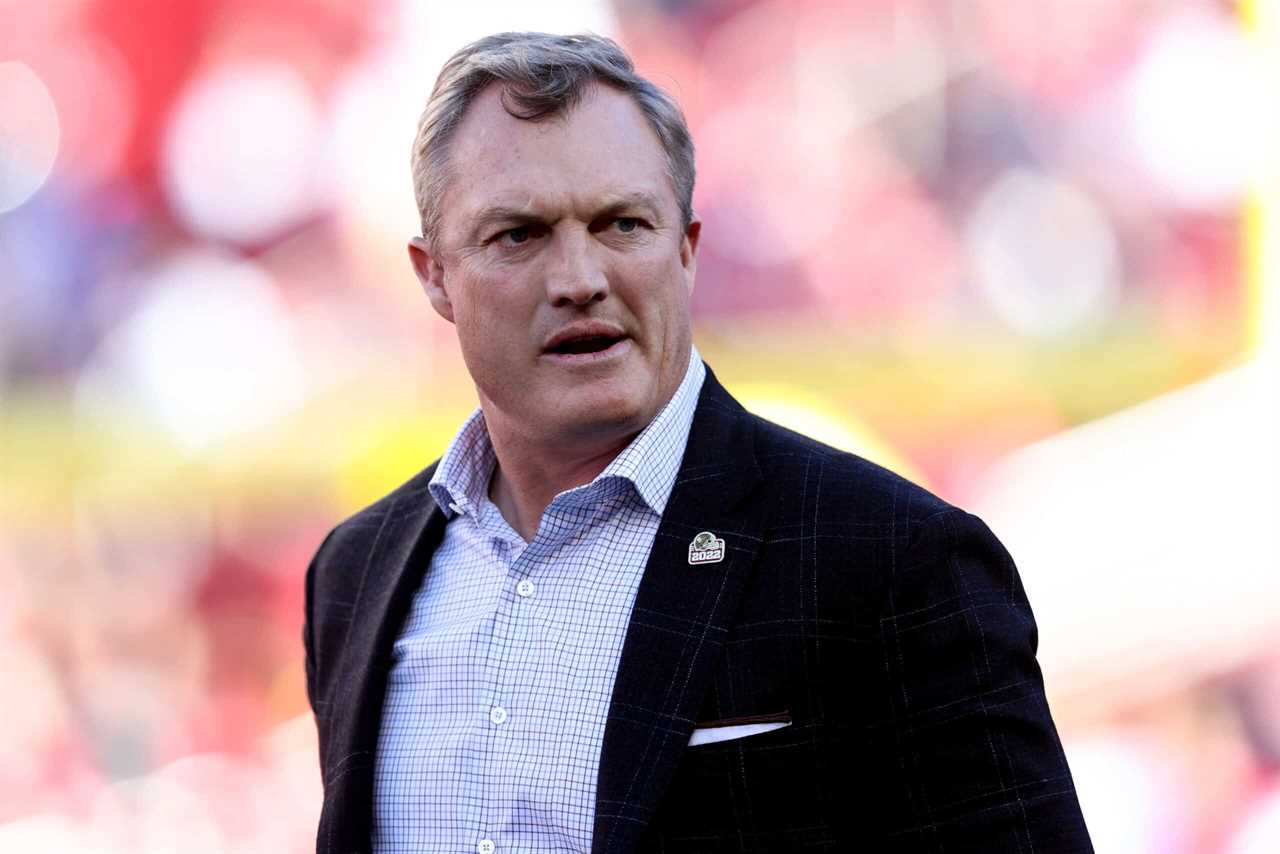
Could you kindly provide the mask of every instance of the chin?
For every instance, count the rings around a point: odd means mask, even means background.
[[[560,410],[564,433],[586,436],[599,436],[603,434],[614,434],[637,433],[647,425],[646,412],[637,400],[628,398],[596,399],[576,401]]]

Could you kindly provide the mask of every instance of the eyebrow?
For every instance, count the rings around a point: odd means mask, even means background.
[[[635,191],[606,197],[606,203],[596,215],[597,217],[615,214],[630,209],[645,208],[656,217],[661,213],[661,207],[657,199],[651,194],[645,191]]]
[[[543,221],[533,208],[526,206],[491,205],[480,209],[473,219],[470,234],[473,239],[479,236],[483,231],[497,223],[507,222],[526,223]],[[593,219],[615,215],[625,211],[643,208],[656,219],[660,217],[661,208],[656,197],[645,191],[633,191],[624,193],[607,195],[601,207],[593,214]]]

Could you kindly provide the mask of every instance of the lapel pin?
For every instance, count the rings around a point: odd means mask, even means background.
[[[720,562],[725,558],[725,545],[724,540],[716,537],[713,533],[703,531],[694,538],[689,547],[688,561],[690,565],[697,565]]]

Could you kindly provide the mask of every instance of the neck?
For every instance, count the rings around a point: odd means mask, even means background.
[[[497,463],[489,488],[489,496],[508,523],[526,542],[532,541],[536,535],[543,512],[557,494],[592,481],[629,444],[636,434],[610,438],[586,445],[580,443],[570,447],[548,445],[531,441],[524,437],[508,433],[495,424],[487,424]]]

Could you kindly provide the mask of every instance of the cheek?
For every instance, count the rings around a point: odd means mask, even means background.
[[[691,297],[691,282],[684,268],[678,264],[671,264],[663,272],[664,287],[660,301],[666,323],[673,328],[677,328],[688,323]]]
[[[662,283],[660,292],[654,293],[652,285],[639,293],[634,303],[636,315],[649,343],[661,346],[663,353],[676,345],[685,334],[683,330],[687,323],[688,308],[686,294],[681,283],[674,280]]]
[[[495,275],[473,275],[467,277],[454,300],[455,321],[458,327],[460,339],[465,337],[465,343],[473,348],[496,353],[515,345],[524,340],[521,333],[529,328],[531,315],[526,300],[522,299],[521,292],[515,285],[514,278]]]

